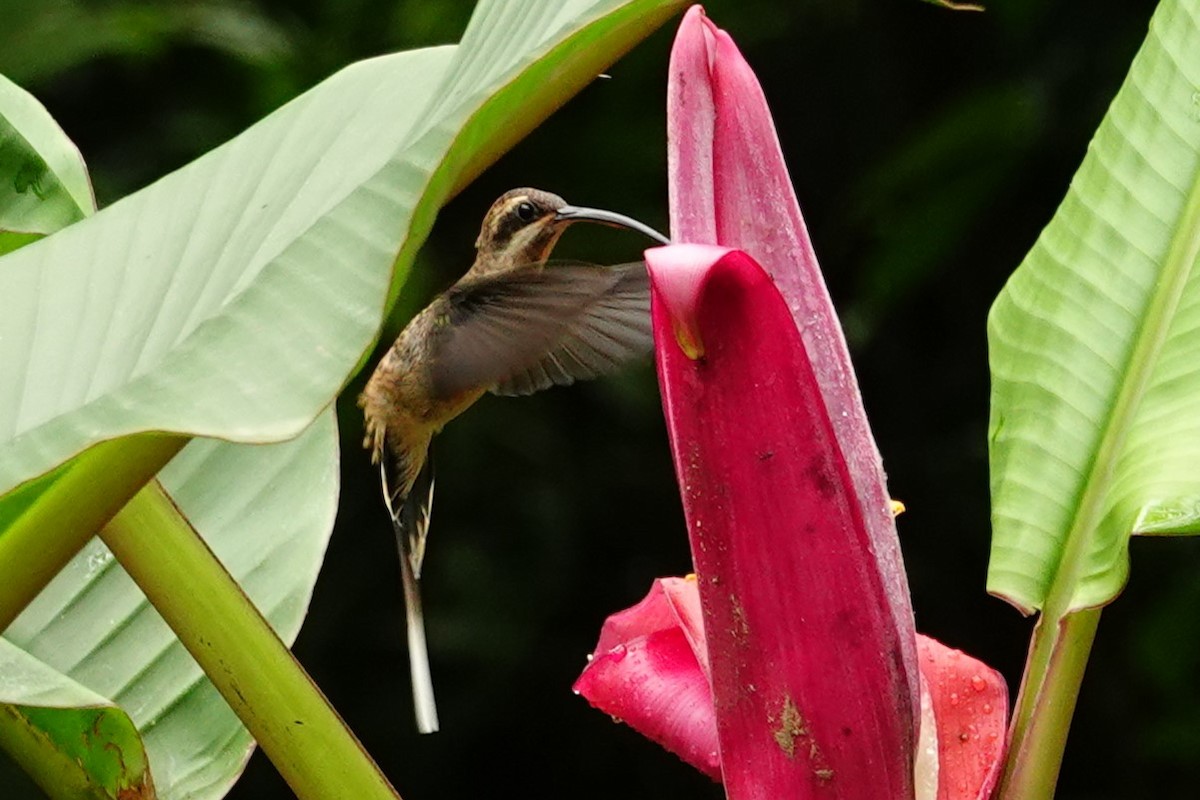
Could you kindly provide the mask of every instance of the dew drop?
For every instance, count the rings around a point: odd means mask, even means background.
[[[983,692],[986,688],[986,683],[982,677],[976,674],[970,680],[971,685],[974,690],[978,692]]]
[[[619,644],[610,650],[609,655],[614,661],[619,662],[623,660],[627,653],[626,645]]]

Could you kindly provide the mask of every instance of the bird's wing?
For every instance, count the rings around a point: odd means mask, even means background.
[[[609,267],[569,264],[527,269],[458,286],[450,294],[450,318],[436,341],[431,367],[435,393],[446,397],[484,385],[499,394],[518,395],[611,372],[627,361],[650,352],[652,345],[648,278],[642,262]]]
[[[615,371],[631,360],[647,356],[652,351],[653,341],[650,308],[649,280],[644,264],[638,263],[608,268],[617,278],[608,289],[566,322],[560,337],[552,347],[526,368],[513,370],[507,378],[497,384],[493,391],[502,395],[525,395],[556,385],[568,385],[577,380],[591,379]]]

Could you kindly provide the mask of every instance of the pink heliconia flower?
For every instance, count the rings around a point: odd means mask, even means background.
[[[1005,748],[1008,702],[1006,683],[1000,674],[979,660],[918,633],[918,650],[923,690],[932,705],[936,725],[937,765],[937,800],[987,800],[1000,777]]]
[[[625,722],[719,782],[721,773],[712,696],[709,683],[699,597],[693,578],[663,578],[655,581],[648,595],[638,605],[610,616],[602,628],[599,641],[588,665],[573,689],[595,703],[605,712]]]
[[[717,743],[717,722],[711,694],[707,644],[700,618],[699,593],[695,577],[656,579],[645,599],[633,607],[611,615],[603,627],[597,646],[574,688],[602,711],[613,715],[719,782],[722,776]],[[1007,711],[1007,688],[1002,676],[982,662],[917,633],[922,702],[933,732],[922,731],[921,742],[926,758],[916,758],[916,796],[922,800],[985,800],[996,785],[1002,761]]]
[[[722,782],[731,800],[790,798],[917,798],[915,763],[921,714],[938,716],[936,686],[954,682],[944,674],[924,675],[928,701],[922,705],[917,643],[900,551],[880,459],[866,420],[842,333],[814,256],[761,89],[732,40],[693,6],[682,22],[672,51],[668,92],[669,188],[673,245],[647,251],[658,374],[697,577],[695,583],[659,583],[642,605],[609,619],[593,659],[575,687],[594,705],[620,718]],[[941,789],[944,770],[933,757],[922,760],[922,784]],[[947,759],[927,728],[921,746]],[[682,596],[697,592],[702,623]],[[1003,725],[1007,701],[991,702]],[[999,678],[980,664],[985,682]]]

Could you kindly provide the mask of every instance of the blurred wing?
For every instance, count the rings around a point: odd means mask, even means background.
[[[492,390],[502,395],[525,395],[556,385],[565,385],[611,373],[632,360],[647,356],[653,347],[648,274],[643,263],[606,268],[617,277],[610,288],[566,322],[558,339],[553,346],[527,367],[515,369]]]
[[[489,387],[498,394],[527,394],[556,384],[564,385],[610,372],[629,360],[649,353],[652,347],[648,276],[641,262],[610,267],[575,264],[526,269],[457,286],[449,295],[451,319],[434,346],[432,375],[435,392],[445,398],[477,387]]]

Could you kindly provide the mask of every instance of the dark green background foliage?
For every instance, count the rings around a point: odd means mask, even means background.
[[[920,629],[1000,667],[1015,689],[1030,624],[983,590],[988,542],[985,315],[993,297],[1051,216],[1144,35],[1154,3],[1008,0],[981,14],[953,13],[919,2],[712,0],[709,15],[736,38],[764,85],[815,245],[847,329],[867,406],[895,495],[909,506],[899,525]],[[652,369],[647,363],[621,377],[517,400],[486,397],[436,443],[440,471],[435,526],[425,577],[432,657],[444,731],[420,738],[411,721],[397,566],[375,476],[359,446],[362,423],[352,400],[364,379],[352,382],[341,403],[344,485],[337,530],[296,652],[406,798],[478,797],[509,790],[533,797],[719,797],[705,778],[575,698],[569,690],[606,614],[640,599],[654,576],[684,573],[689,561]],[[381,0],[149,2],[1,0],[0,70],[38,95],[84,151],[102,206],[193,159],[340,67],[376,53],[458,40],[473,3]],[[1186,797],[1200,772],[1200,639],[1191,613],[1200,601],[1194,570],[1200,542],[1135,540],[1132,585],[1105,615],[1068,746],[1060,798]],[[672,32],[664,29],[609,71],[446,208],[418,260],[403,300],[405,316],[467,268],[481,215],[493,197],[516,184],[551,188],[576,203],[611,207],[665,228],[665,70]],[[579,228],[569,233],[559,253],[608,262],[633,258],[643,242],[617,231]],[[257,754],[232,797],[290,797],[267,761]],[[14,770],[2,763],[5,797],[34,796]]]

